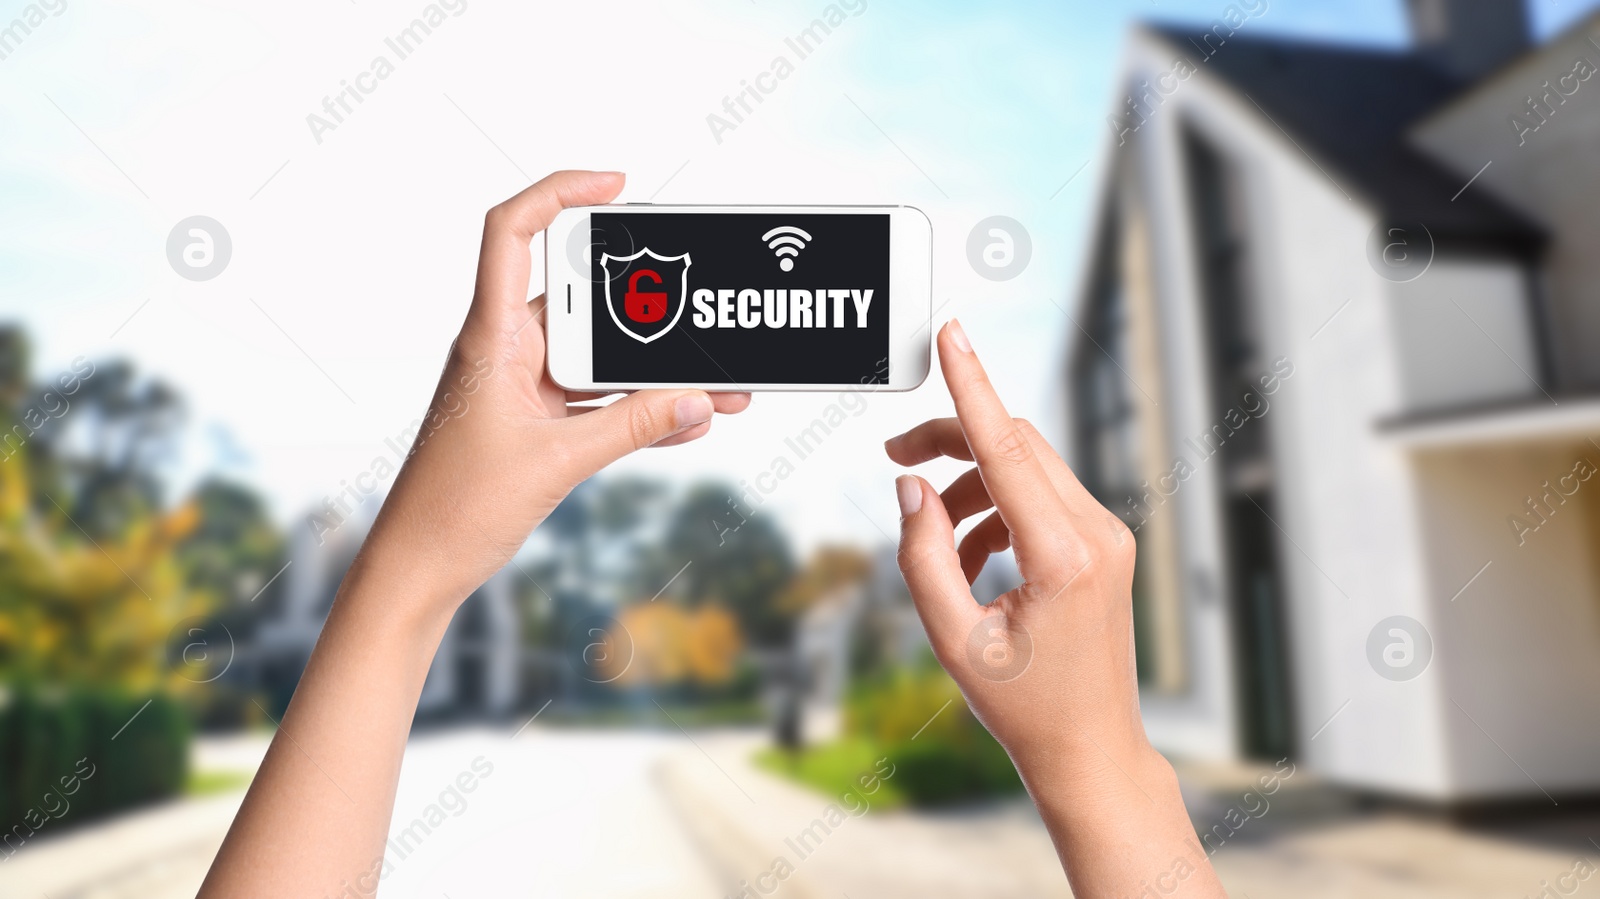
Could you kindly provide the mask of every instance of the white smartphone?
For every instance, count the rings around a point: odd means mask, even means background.
[[[545,231],[548,364],[554,382],[572,391],[606,391],[661,387],[695,387],[713,391],[908,390],[921,384],[930,369],[932,224],[919,209],[901,206],[700,206],[629,204],[564,209]]]

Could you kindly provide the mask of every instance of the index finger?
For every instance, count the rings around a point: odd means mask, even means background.
[[[477,274],[477,284],[470,317],[499,323],[515,329],[526,322],[527,296],[531,270],[530,242],[566,207],[607,203],[620,193],[625,179],[620,172],[559,171],[548,176],[490,210],[486,216]]]
[[[959,322],[952,319],[938,335],[941,366],[962,427],[985,486],[1008,530],[1012,533],[1019,560],[1059,558],[1061,549],[1056,536],[1066,519],[1066,511],[1026,432],[1017,424],[998,397]]]

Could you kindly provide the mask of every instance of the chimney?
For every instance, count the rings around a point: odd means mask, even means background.
[[[1467,81],[1475,80],[1528,49],[1531,43],[1527,12],[1523,0],[1408,0],[1410,22],[1418,53],[1452,75]]]

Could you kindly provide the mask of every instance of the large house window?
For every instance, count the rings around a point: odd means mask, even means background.
[[[1090,443],[1085,454],[1089,476],[1100,499],[1119,514],[1128,515],[1113,498],[1119,493],[1132,495],[1138,483],[1136,460],[1139,440],[1138,425],[1126,375],[1127,310],[1116,284],[1112,282],[1099,297],[1085,328],[1093,343],[1085,353],[1085,363],[1080,377],[1079,416],[1080,427]]]
[[[1251,226],[1245,181],[1237,164],[1192,128],[1184,127],[1182,139],[1191,227],[1194,243],[1208,385],[1206,412],[1207,431],[1197,437],[1208,453],[1200,464],[1216,466],[1226,573],[1225,579],[1240,718],[1239,737],[1247,755],[1279,759],[1294,750],[1287,611],[1278,532],[1273,520],[1280,517],[1267,418],[1247,418],[1241,427],[1228,424],[1230,410],[1259,408],[1260,396],[1248,397],[1270,365],[1264,350],[1259,298],[1251,289]]]
[[[1073,410],[1076,440],[1076,474],[1094,497],[1133,528],[1139,517],[1127,500],[1140,494],[1142,437],[1128,370],[1131,366],[1129,309],[1120,272],[1119,224],[1112,218],[1106,222],[1095,263],[1095,274],[1082,325],[1080,352],[1075,355]],[[1154,638],[1153,611],[1145,556],[1140,554],[1133,587],[1133,609],[1137,673],[1142,686],[1154,684],[1161,659]]]

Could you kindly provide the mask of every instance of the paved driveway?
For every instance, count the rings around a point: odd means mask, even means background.
[[[382,897],[465,898],[483,896],[715,897],[722,895],[654,782],[653,768],[662,755],[688,745],[682,733],[549,731],[535,725],[512,738],[512,728],[464,730],[418,737],[409,747],[390,836],[404,839],[407,851],[383,884]],[[0,867],[0,895],[12,899],[162,899],[193,896],[243,795],[237,792],[226,796],[174,802],[30,843]],[[249,767],[258,761],[266,741],[255,738],[208,744],[200,749],[206,763]],[[449,793],[450,786],[476,763],[479,786],[471,794]],[[446,813],[443,822],[429,828],[411,827],[436,804]]]
[[[748,760],[761,735],[747,732],[657,732],[548,730],[536,723],[513,738],[514,726],[434,733],[414,739],[408,751],[390,835],[402,847],[381,896],[468,899],[475,897],[723,897],[769,869],[777,857],[796,854],[789,840],[821,815],[829,799],[755,770]],[[1299,777],[1273,797],[1271,810],[1228,841],[1213,858],[1230,892],[1256,899],[1323,897],[1504,897],[1534,895],[1583,860],[1600,858],[1590,837],[1600,833],[1600,816],[1591,808],[1462,827],[1432,815],[1364,806]],[[942,814],[877,811],[852,820],[807,857],[782,884],[782,897],[1035,897],[1068,895],[1052,849],[1031,808],[1020,801]],[[243,795],[174,802],[29,843],[0,867],[0,897],[7,899],[163,899],[193,896]],[[1192,812],[1202,829],[1217,821],[1254,774],[1179,767]],[[257,736],[204,741],[198,763],[205,768],[251,769],[267,744]],[[462,772],[473,772],[480,785],[471,793],[449,792]]]

